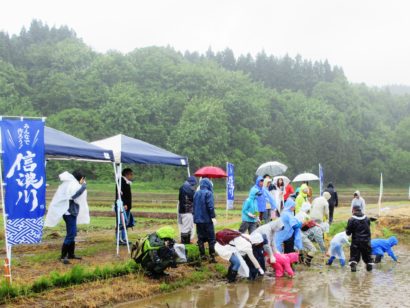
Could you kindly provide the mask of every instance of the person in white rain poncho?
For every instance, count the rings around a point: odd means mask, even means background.
[[[75,255],[75,239],[77,232],[77,224],[89,224],[90,221],[89,210],[87,202],[87,195],[85,178],[81,172],[75,170],[72,175],[66,171],[59,175],[59,177],[61,182],[50,204],[45,221],[45,226],[50,227],[56,226],[63,217],[66,224],[66,228],[67,234],[62,245],[61,261],[65,264],[69,264],[68,259],[82,259]]]
[[[328,254],[331,255],[326,264],[328,265],[332,265],[333,261],[337,258],[339,259],[340,264],[342,267],[346,264],[344,251],[343,250],[343,246],[346,245],[350,245],[349,238],[346,233],[347,232],[343,231],[335,235],[331,241],[329,250]]]
[[[218,255],[231,263],[229,268],[227,277],[229,282],[235,282],[236,278],[238,274],[242,277],[248,278],[250,275],[250,270],[244,259],[245,255],[250,260],[253,265],[259,272],[262,276],[264,272],[260,265],[258,261],[253,254],[252,243],[250,237],[247,235],[238,233],[234,235],[235,237],[228,242],[223,237],[225,232],[229,233],[233,231],[227,230],[223,230],[216,233],[217,241],[215,245],[215,249]]]
[[[323,196],[318,197],[313,200],[312,207],[310,213],[310,215],[311,219],[315,220],[319,224],[329,219],[329,205],[328,201],[331,197],[330,193],[326,191],[326,192],[323,193]]]
[[[254,231],[253,230],[252,234],[257,233],[261,234],[264,238],[266,238],[268,243],[264,246],[264,250],[268,255],[270,259],[270,263],[275,263],[276,261],[274,255],[274,253],[278,253],[278,251],[275,245],[275,236],[276,232],[282,230],[284,227],[284,225],[280,218],[275,219],[275,220],[263,225],[259,227]]]

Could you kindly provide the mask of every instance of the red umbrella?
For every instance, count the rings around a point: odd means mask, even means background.
[[[218,167],[210,166],[206,166],[201,168],[195,172],[195,176],[199,177],[218,178],[222,178],[227,177],[227,175],[224,170]]]

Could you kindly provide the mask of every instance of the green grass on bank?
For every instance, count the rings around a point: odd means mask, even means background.
[[[3,280],[0,281],[0,303],[3,304],[8,300],[20,296],[28,296],[48,290],[56,288],[61,288],[99,280],[105,280],[111,278],[118,277],[130,274],[143,274],[142,267],[133,260],[127,260],[129,261],[117,263],[113,265],[106,265],[102,267],[98,266],[91,268],[87,268],[80,265],[74,265],[71,270],[65,273],[60,273],[56,271],[51,272],[49,275],[41,276],[32,283],[28,285],[19,285],[17,284],[9,285]],[[214,275],[207,267],[199,267],[197,272],[193,273],[188,277],[169,284],[165,283],[161,284],[160,291],[168,291],[197,282],[202,281]],[[197,245],[186,245],[188,261],[190,262],[199,260],[199,251]],[[217,272],[223,272],[220,268]]]

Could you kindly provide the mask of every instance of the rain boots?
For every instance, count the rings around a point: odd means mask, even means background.
[[[350,265],[351,269],[351,272],[356,272],[357,270],[357,263],[356,262],[352,262]]]
[[[189,233],[181,233],[181,243],[184,244],[190,244],[190,240],[191,234]]]
[[[312,263],[313,256],[312,256],[308,254],[307,254],[305,258],[304,264],[309,267],[311,266],[311,261]]]
[[[382,259],[383,256],[381,255],[376,255],[375,259],[375,263],[380,263]]]
[[[330,265],[328,266],[332,265],[333,261],[335,260],[335,256],[331,256],[326,263],[326,265]]]
[[[366,269],[368,272],[372,271],[372,264],[371,263],[367,263],[366,265]]]
[[[304,263],[304,255],[302,251],[300,254],[299,252],[299,262],[297,262],[301,264]]]
[[[209,247],[210,259],[210,263],[217,263],[216,259],[215,258],[215,251],[214,244],[210,244]]]
[[[74,252],[75,252],[75,242],[72,242],[69,246],[68,255],[68,259],[71,259],[82,260],[82,258],[78,256],[76,256]]]
[[[201,261],[202,259],[203,261],[207,259],[205,252],[205,246],[203,242],[199,242],[198,240],[198,246],[200,254]]]
[[[237,274],[238,274],[238,272],[233,270],[231,266],[230,266],[228,270],[227,276],[228,282],[228,283],[232,283],[235,282]]]
[[[69,260],[68,262],[69,245],[65,244],[63,244],[62,247],[61,256],[60,260],[65,264],[70,264]]]

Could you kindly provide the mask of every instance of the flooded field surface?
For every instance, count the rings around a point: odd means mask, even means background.
[[[294,279],[286,278],[275,278],[268,274],[261,280],[253,282],[242,281],[235,284],[228,284],[222,281],[214,285],[207,284],[199,287],[183,289],[173,293],[161,295],[140,301],[125,303],[117,307],[180,307],[184,308],[193,307],[356,307],[410,307],[409,287],[410,283],[410,259],[407,255],[410,250],[410,245],[400,245],[395,250],[401,263],[396,264],[387,257],[383,259],[382,264],[376,265],[372,272],[367,273],[362,262],[356,273],[350,273],[350,267],[341,268],[334,263],[332,267],[316,265],[309,269],[299,265]]]

